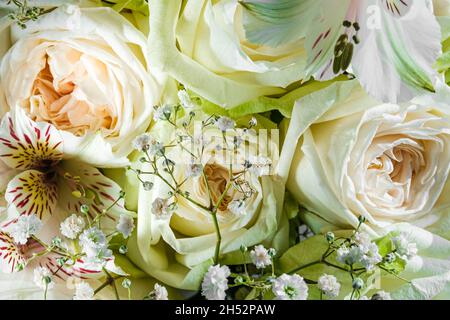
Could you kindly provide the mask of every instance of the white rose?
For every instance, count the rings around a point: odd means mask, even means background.
[[[220,252],[220,261],[239,262],[243,255],[239,251],[242,244],[249,247],[262,242],[269,244],[282,238],[278,231],[283,220],[281,214],[284,185],[274,176],[268,175],[258,176],[258,170],[248,170],[241,180],[245,180],[249,185],[240,184],[243,190],[249,191],[250,185],[254,192],[243,201],[243,192],[237,191],[237,185],[228,189],[230,178],[229,171],[231,158],[233,176],[243,171],[245,160],[257,155],[269,159],[275,167],[278,156],[278,145],[270,138],[263,142],[258,141],[258,134],[253,129],[244,134],[243,129],[227,130],[225,134],[229,150],[223,153],[216,145],[223,145],[222,131],[215,125],[204,128],[203,136],[193,133],[195,149],[191,150],[189,141],[184,148],[176,147],[165,147],[165,156],[174,162],[174,176],[176,181],[182,183],[181,190],[188,193],[194,203],[181,196],[177,196],[177,208],[170,208],[175,199],[167,196],[170,189],[165,182],[153,175],[141,175],[142,182],[152,182],[152,188],[139,187],[137,230],[137,235],[132,235],[128,243],[128,257],[139,267],[150,275],[171,286],[189,290],[197,290],[201,281],[202,269],[211,264],[215,253],[217,238],[215,225],[210,211],[203,209],[217,204],[222,197],[217,215],[222,237]],[[162,121],[155,124],[149,132],[156,140],[168,145],[173,145],[179,131]],[[195,155],[202,147],[204,150],[196,165],[202,168],[208,182],[207,186],[203,174],[192,174],[191,156],[185,149]],[[145,172],[153,171],[149,163],[142,164],[138,161],[133,165]],[[232,203],[242,200],[242,206],[238,211]],[[165,174],[166,181],[172,181],[169,174]],[[124,185],[125,190],[131,189],[130,185]],[[238,148],[232,147],[237,139]],[[229,190],[223,198],[224,190]],[[129,201],[126,206],[133,207]]]
[[[287,133],[281,163],[286,166],[291,161],[290,173],[287,182],[287,188],[304,208],[314,214],[307,216],[316,231],[324,231],[323,226],[349,227],[358,225],[358,216],[366,217],[369,231],[376,232],[396,222],[407,222],[423,227],[438,226],[438,221],[450,206],[448,175],[450,167],[450,120],[447,107],[432,99],[422,99],[402,105],[380,104],[370,98],[353,82],[338,83],[298,101]],[[291,150],[293,145],[297,145],[296,151]],[[282,173],[287,178],[285,169]]]
[[[64,152],[67,157],[76,157],[83,161],[99,166],[120,166],[127,162],[126,157],[132,149],[131,142],[136,135],[146,130],[151,120],[152,106],[158,103],[161,97],[160,76],[149,67],[147,56],[148,47],[146,37],[121,15],[108,8],[83,8],[73,5],[63,5],[42,16],[36,21],[28,21],[24,30],[18,27],[7,17],[1,18],[0,40],[2,44],[0,55],[1,62],[0,75],[0,98],[5,100],[2,112],[18,107],[25,109],[31,120],[51,123],[60,131],[64,141]]]
[[[151,49],[152,62],[162,68],[177,80],[205,98],[224,107],[232,107],[263,95],[282,93],[287,86],[303,77],[306,63],[306,54],[303,37],[279,46],[263,46],[248,41],[244,27],[245,20],[251,18],[242,4],[237,0],[189,0],[184,3],[180,0],[166,1],[150,1],[150,41],[154,44]]]

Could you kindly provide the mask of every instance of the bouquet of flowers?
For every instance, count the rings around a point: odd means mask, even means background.
[[[450,299],[450,87],[450,0],[114,0],[2,0],[0,10],[0,299],[90,299],[330,300]]]

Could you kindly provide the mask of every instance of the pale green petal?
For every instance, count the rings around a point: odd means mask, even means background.
[[[254,43],[276,47],[283,44],[298,40],[306,35],[306,30],[312,22],[321,6],[324,5],[323,1],[317,0],[246,0],[241,3],[246,9],[244,17],[244,26],[247,38]]]
[[[362,23],[360,33],[361,43],[357,45],[352,63],[353,71],[367,91],[381,101],[398,102],[408,101],[415,95],[429,91],[434,91],[434,84],[436,73],[431,67],[441,53],[441,33],[439,25],[435,17],[427,5],[427,1],[413,1],[410,6],[408,12],[401,16],[395,15],[386,10],[380,10],[374,14],[371,10],[361,10],[361,21],[368,21],[372,23]],[[376,5],[376,0],[370,0],[367,5]]]

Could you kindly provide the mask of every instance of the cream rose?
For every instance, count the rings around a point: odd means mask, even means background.
[[[287,188],[294,196],[311,214],[306,217],[317,230],[322,231],[331,225],[343,228],[357,225],[359,216],[366,217],[370,230],[375,233],[396,222],[407,222],[423,227],[438,226],[439,219],[443,217],[450,205],[448,176],[450,167],[450,122],[448,107],[431,99],[412,102],[402,105],[380,104],[370,98],[353,82],[338,83],[297,102],[286,137],[285,148],[282,154],[283,164],[291,163],[287,184]],[[297,145],[295,151],[291,151],[293,145]]]
[[[435,15],[438,16],[449,16],[450,14],[450,1],[448,0],[433,0],[433,10]]]
[[[283,93],[288,85],[303,78],[306,61],[306,53],[303,43],[303,38],[282,45],[269,47],[252,43],[247,39],[244,24],[247,19],[251,18],[243,5],[236,0],[227,0],[213,1],[209,0],[169,1],[150,1],[150,40],[153,45],[151,49],[152,62],[162,68],[180,82],[203,97],[224,107],[232,107],[263,95]]]
[[[216,147],[223,144],[223,132],[214,125],[199,131],[193,131],[194,143],[186,142],[185,149],[173,146],[179,135],[179,129],[175,130],[167,122],[161,121],[156,123],[149,132],[153,139],[171,147],[165,148],[165,156],[174,163],[174,178],[180,183],[182,192],[188,192],[190,197],[195,203],[182,196],[177,196],[176,207],[171,209],[170,204],[174,202],[174,197],[168,196],[171,189],[162,179],[151,175],[141,175],[142,181],[153,185],[140,184],[137,205],[138,218],[137,223],[137,233],[128,242],[128,258],[140,268],[153,277],[171,286],[189,290],[197,290],[200,285],[202,274],[214,259],[217,239],[215,224],[210,211],[203,209],[219,203],[219,198],[224,195],[217,212],[217,218],[222,238],[220,249],[220,263],[238,263],[242,258],[239,248],[244,245],[249,247],[263,242],[281,249],[287,245],[279,227],[288,221],[282,218],[282,201],[284,193],[284,185],[273,175],[269,164],[275,167],[278,157],[278,146],[273,136],[264,140],[252,129],[246,132],[242,129],[230,130],[226,131],[225,136],[228,146],[234,146],[225,151]],[[226,188],[230,181],[230,164],[231,162],[233,177],[244,171],[246,160],[253,165],[231,188]],[[141,153],[136,159],[135,167],[145,172],[152,171],[152,165],[148,163],[140,164]],[[128,182],[122,184],[129,190],[135,187],[136,176],[128,176]],[[197,154],[203,148],[202,157],[192,164],[190,154]],[[249,193],[245,200],[242,192],[236,190],[244,190]],[[166,172],[165,177],[168,182],[173,180]],[[133,201],[127,201],[127,206],[133,207]],[[228,121],[224,121],[221,125],[226,126]]]
[[[119,166],[127,163],[126,156],[131,152],[131,141],[138,134],[146,130],[151,120],[152,106],[159,102],[161,95],[161,88],[159,82],[163,79],[150,68],[147,56],[148,47],[146,37],[121,15],[108,8],[83,8],[73,5],[63,5],[42,16],[36,21],[28,21],[25,29],[12,25],[8,17],[2,18],[0,34],[2,45],[8,52],[1,52],[0,86],[6,105],[6,111],[17,106],[26,110],[27,115],[34,121],[51,123],[60,131],[64,140],[65,154],[98,166]]]

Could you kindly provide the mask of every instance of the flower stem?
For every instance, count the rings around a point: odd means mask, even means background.
[[[215,249],[214,262],[217,264],[219,260],[220,251],[221,243],[222,238],[220,229],[217,217],[217,212],[216,210],[212,212],[212,215],[216,232],[217,238],[216,246]]]

